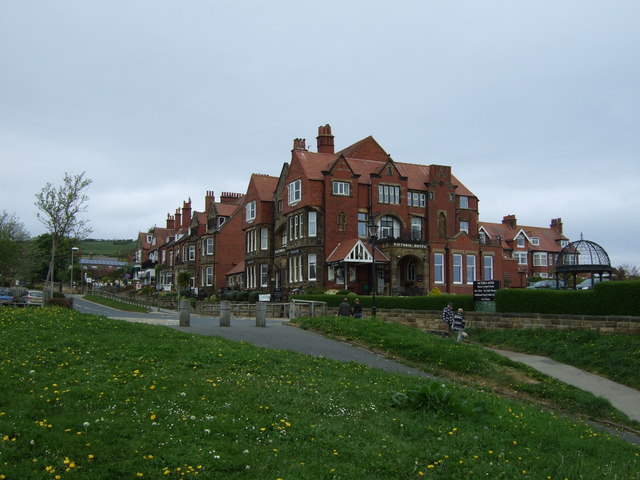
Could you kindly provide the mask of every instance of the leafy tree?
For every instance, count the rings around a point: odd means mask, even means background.
[[[55,269],[56,248],[65,239],[72,238],[81,239],[86,237],[91,231],[87,220],[81,219],[80,214],[86,211],[87,207],[88,197],[84,192],[93,181],[85,177],[85,172],[73,176],[65,172],[63,184],[56,187],[50,183],[46,184],[36,196],[35,206],[41,211],[36,215],[51,234],[51,254],[47,277],[47,281],[53,285]]]
[[[16,273],[25,257],[26,250],[28,246],[29,235],[24,226],[14,214],[10,214],[3,210],[0,216],[0,282],[6,282],[11,277],[15,277]]]

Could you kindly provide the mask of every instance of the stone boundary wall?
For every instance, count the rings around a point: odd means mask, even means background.
[[[514,329],[527,329],[536,328],[557,329],[596,330],[602,333],[640,334],[640,317],[622,316],[595,316],[521,313],[505,313],[465,312],[466,324],[467,328]],[[445,331],[440,311],[392,310],[383,310],[377,309],[377,316],[384,321],[394,322],[432,332]]]

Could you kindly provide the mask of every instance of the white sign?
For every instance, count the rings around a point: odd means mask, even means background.
[[[260,294],[259,297],[259,301],[264,302],[269,302],[271,299],[271,295],[269,294]]]

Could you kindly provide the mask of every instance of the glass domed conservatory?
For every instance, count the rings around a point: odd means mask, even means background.
[[[579,273],[585,274],[586,273],[590,274],[592,287],[596,278],[602,280],[605,275],[610,278],[613,271],[611,266],[609,257],[605,250],[598,244],[581,238],[581,240],[570,243],[562,249],[557,258],[556,265],[556,276],[567,275],[573,276],[573,281],[567,283],[576,288],[576,278]]]

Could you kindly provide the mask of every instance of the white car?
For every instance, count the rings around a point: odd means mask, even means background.
[[[609,281],[609,279],[605,278],[601,280],[600,278],[588,278],[576,285],[576,289],[592,289],[594,285],[601,282],[602,281]]]

